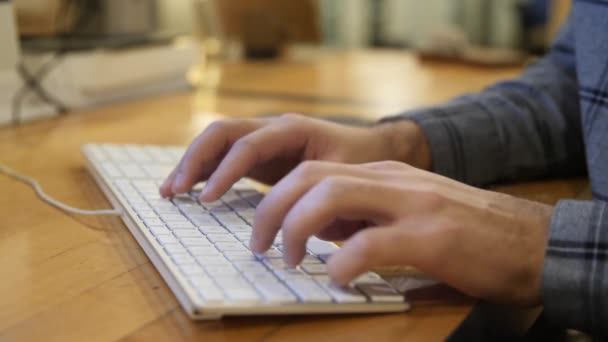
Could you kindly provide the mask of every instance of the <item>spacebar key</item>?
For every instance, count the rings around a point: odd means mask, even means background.
[[[317,283],[310,279],[295,279],[286,279],[286,285],[299,297],[302,302],[307,303],[327,303],[332,302],[332,299]]]

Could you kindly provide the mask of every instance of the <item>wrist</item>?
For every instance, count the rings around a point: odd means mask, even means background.
[[[389,154],[387,159],[400,161],[421,169],[428,170],[432,170],[432,161],[430,149],[426,136],[420,126],[413,121],[409,120],[401,120],[381,124],[376,127],[383,139],[384,147]]]

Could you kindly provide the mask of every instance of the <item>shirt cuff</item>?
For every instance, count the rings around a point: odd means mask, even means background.
[[[550,323],[560,327],[570,328],[602,335],[608,337],[608,328],[605,323],[608,318],[608,204],[602,202],[567,200],[561,200],[554,209],[543,273],[543,302],[546,315]]]
[[[466,183],[474,185],[483,185],[498,179],[502,174],[505,159],[496,128],[488,118],[488,113],[483,111],[479,106],[469,101],[461,101],[457,99],[447,104],[424,109],[416,110],[385,118],[380,122],[389,122],[406,119],[416,122],[421,128],[427,139],[431,153],[433,172]]]

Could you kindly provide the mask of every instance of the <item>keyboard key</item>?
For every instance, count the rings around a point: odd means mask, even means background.
[[[158,216],[154,211],[150,210],[141,210],[137,212],[138,216],[143,220],[143,219],[158,218]]]
[[[286,268],[284,269],[277,269],[273,270],[274,274],[280,279],[284,281],[286,281],[290,279],[309,279],[309,276],[305,273],[299,269],[295,268]]]
[[[332,253],[339,249],[335,244],[325,241],[319,239],[315,237],[310,237],[307,242],[307,249],[313,254],[318,256],[321,255],[327,255]]]
[[[126,161],[130,161],[132,159],[131,158],[124,149],[124,147],[116,145],[104,144],[105,145],[101,145],[101,147],[104,151],[107,156],[113,161],[120,162]]]
[[[205,284],[205,285],[197,287],[200,298],[208,305],[218,305],[224,303],[224,295],[220,288],[213,284]]]
[[[237,239],[243,243],[248,244],[251,239],[252,234],[250,233],[241,233],[243,232],[235,234],[234,235]]]
[[[226,259],[222,254],[218,253],[214,254],[204,255],[199,255],[195,256],[196,261],[201,265],[206,266],[232,266],[231,262]]]
[[[206,235],[209,240],[213,243],[222,242],[238,242],[238,240],[232,235],[228,233],[224,234],[208,234]]]
[[[204,236],[201,232],[196,229],[190,229],[192,230],[185,229],[181,229],[179,230],[174,230],[173,233],[176,237],[181,238],[196,238]]]
[[[162,245],[169,244],[175,244],[179,242],[177,238],[175,236],[171,235],[160,235],[160,234],[155,236],[158,242]]]
[[[215,226],[219,225],[219,222],[212,216],[208,214],[198,214],[196,215],[189,215],[188,217],[192,222],[193,223],[198,226]]]
[[[267,259],[263,259],[263,262],[268,268],[273,269],[285,269],[290,268],[287,264],[281,257],[281,259],[269,258],[265,258]]]
[[[174,254],[176,255],[171,255],[172,260],[178,265],[196,265],[196,261],[195,260],[191,255],[187,254]]]
[[[140,163],[144,163],[153,161],[153,160],[149,154],[142,147],[133,145],[129,145],[124,147],[126,151],[131,158],[131,159]]]
[[[190,223],[191,226],[191,224],[189,220],[181,214],[173,213],[164,213],[158,216],[164,221],[167,222],[181,222]]]
[[[367,300],[366,296],[352,286],[341,287],[337,286],[331,282],[330,278],[326,276],[322,276],[314,278],[325,291],[328,292],[335,302],[340,303],[365,303]]]
[[[281,258],[283,257],[283,253],[280,251],[276,249],[270,249],[263,253],[257,255],[263,259],[276,259]]]
[[[201,235],[200,237],[182,237],[179,239],[182,244],[188,247],[201,246],[202,246],[212,249],[210,248],[215,249],[215,248],[208,239]]]
[[[185,247],[178,243],[173,243],[175,244],[164,244],[163,247],[166,252],[168,255],[185,254],[189,254],[187,249]]]
[[[215,278],[221,276],[235,276],[239,275],[239,272],[233,266],[229,265],[228,266],[224,265],[204,265],[205,271],[211,276]]]
[[[249,251],[240,251],[228,250],[223,253],[226,257],[228,259],[231,261],[244,260],[256,261],[257,259],[253,253]]]
[[[220,201],[217,201],[213,202],[202,202],[201,204],[206,210],[214,212],[221,212],[226,211],[224,212],[229,212],[232,210],[227,206],[226,206],[224,202]]]
[[[215,248],[216,247],[211,244],[205,245],[198,244],[200,245],[187,245],[187,249],[192,255],[196,256],[217,255],[222,255],[220,251]]]
[[[387,282],[383,279],[377,274],[373,272],[367,272],[359,276],[352,281],[351,280],[351,284],[372,284],[383,283]]]
[[[198,229],[200,232],[206,235],[209,234],[223,234],[227,233],[226,229],[224,227],[217,225],[219,226],[199,226]]]
[[[301,279],[288,279],[285,281],[287,286],[295,293],[302,302],[309,303],[327,303],[332,302],[332,298],[323,289],[318,283],[311,279]]]
[[[99,162],[106,161],[108,158],[100,146],[96,145],[88,144],[84,147],[84,149],[89,156],[97,162]]]
[[[175,161],[173,157],[163,148],[154,146],[148,146],[144,147],[145,151],[156,161],[162,163],[174,163]]]
[[[238,302],[240,304],[252,304],[261,303],[262,299],[261,297],[254,288],[236,287],[234,285],[230,285],[222,288],[224,292],[225,297],[232,301]]]
[[[211,285],[215,285],[215,282],[211,277],[206,274],[200,274],[196,275],[193,275],[189,277],[188,278],[189,282],[196,288],[209,286]]]
[[[217,242],[216,244],[215,242],[215,247],[221,251],[241,251],[246,252],[249,250],[246,246],[239,242]]]
[[[113,163],[111,162],[104,162],[100,164],[101,168],[106,175],[112,178],[122,177],[123,175],[119,168]]]
[[[255,208],[262,200],[264,196],[264,195],[254,190],[248,190],[244,191],[238,191],[238,192],[242,199],[243,199],[250,203],[251,206]]]
[[[326,264],[302,264],[300,267],[303,271],[310,275],[325,275],[328,273],[327,266]]]
[[[318,264],[322,263],[321,259],[315,256],[308,254],[307,253],[301,263],[302,265],[307,264]]]
[[[219,213],[214,213],[215,218],[224,226],[226,227],[232,225],[245,225],[246,223],[243,219],[236,214],[234,213],[225,213],[217,214]]]
[[[133,163],[129,163],[121,162],[123,163],[118,163],[116,164],[117,166],[120,170],[123,175],[128,178],[135,179],[142,178],[146,178],[147,176],[143,170],[137,164]]]
[[[383,303],[381,302],[393,303],[404,302],[404,296],[400,294],[387,283],[385,282],[383,283],[377,283],[357,284],[356,288],[365,294],[370,298],[372,302]]]
[[[279,282],[272,282],[258,281],[253,283],[255,287],[262,296],[265,302],[273,304],[285,304],[294,303],[298,301],[297,297],[289,290],[286,286]]]
[[[148,228],[152,234],[156,236],[159,235],[170,235],[171,233],[171,232],[166,226],[162,225],[158,225],[156,226],[149,226]]]
[[[231,232],[235,234],[244,232],[251,233],[252,229],[251,226],[247,225],[240,224],[238,225],[227,225],[226,228],[227,229]]]
[[[196,230],[196,227],[191,223],[187,221],[179,222],[181,221],[165,221],[166,225],[169,229],[174,230]]]
[[[204,269],[200,265],[192,264],[186,264],[182,265],[178,265],[183,274],[187,277],[197,275],[204,275],[206,274]]]
[[[261,282],[276,282],[280,281],[278,279],[272,272],[259,270],[244,270],[246,271],[242,271],[244,277],[254,284]]]
[[[235,268],[244,273],[259,273],[270,274],[275,281],[276,279],[274,276],[263,264],[258,261],[236,260],[234,263]]]

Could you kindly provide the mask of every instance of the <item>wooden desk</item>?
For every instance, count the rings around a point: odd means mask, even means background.
[[[119,219],[67,215],[43,203],[24,185],[0,175],[0,340],[143,340],[265,341],[324,340],[392,340],[433,341],[442,340],[460,323],[471,308],[472,301],[437,293],[434,301],[415,301],[415,308],[409,313],[386,315],[296,317],[232,318],[211,322],[192,322],[184,314],[173,295]],[[13,128],[0,128],[0,161],[38,179],[47,192],[65,202],[84,208],[108,208],[108,203],[85,169],[78,147],[87,142],[186,144],[207,124],[218,117],[217,112],[235,116],[252,116],[260,113],[294,111],[327,114],[350,114],[362,118],[374,119],[397,110],[437,102],[466,91],[474,91],[495,80],[516,74],[518,70],[493,70],[459,67],[443,64],[421,64],[409,54],[386,52],[331,53],[315,56],[296,56],[292,61],[279,64],[257,63],[226,66],[218,94],[208,90],[162,97],[83,112]],[[502,188],[506,191],[551,202],[559,197],[577,197],[585,186],[585,181],[554,181]]]

